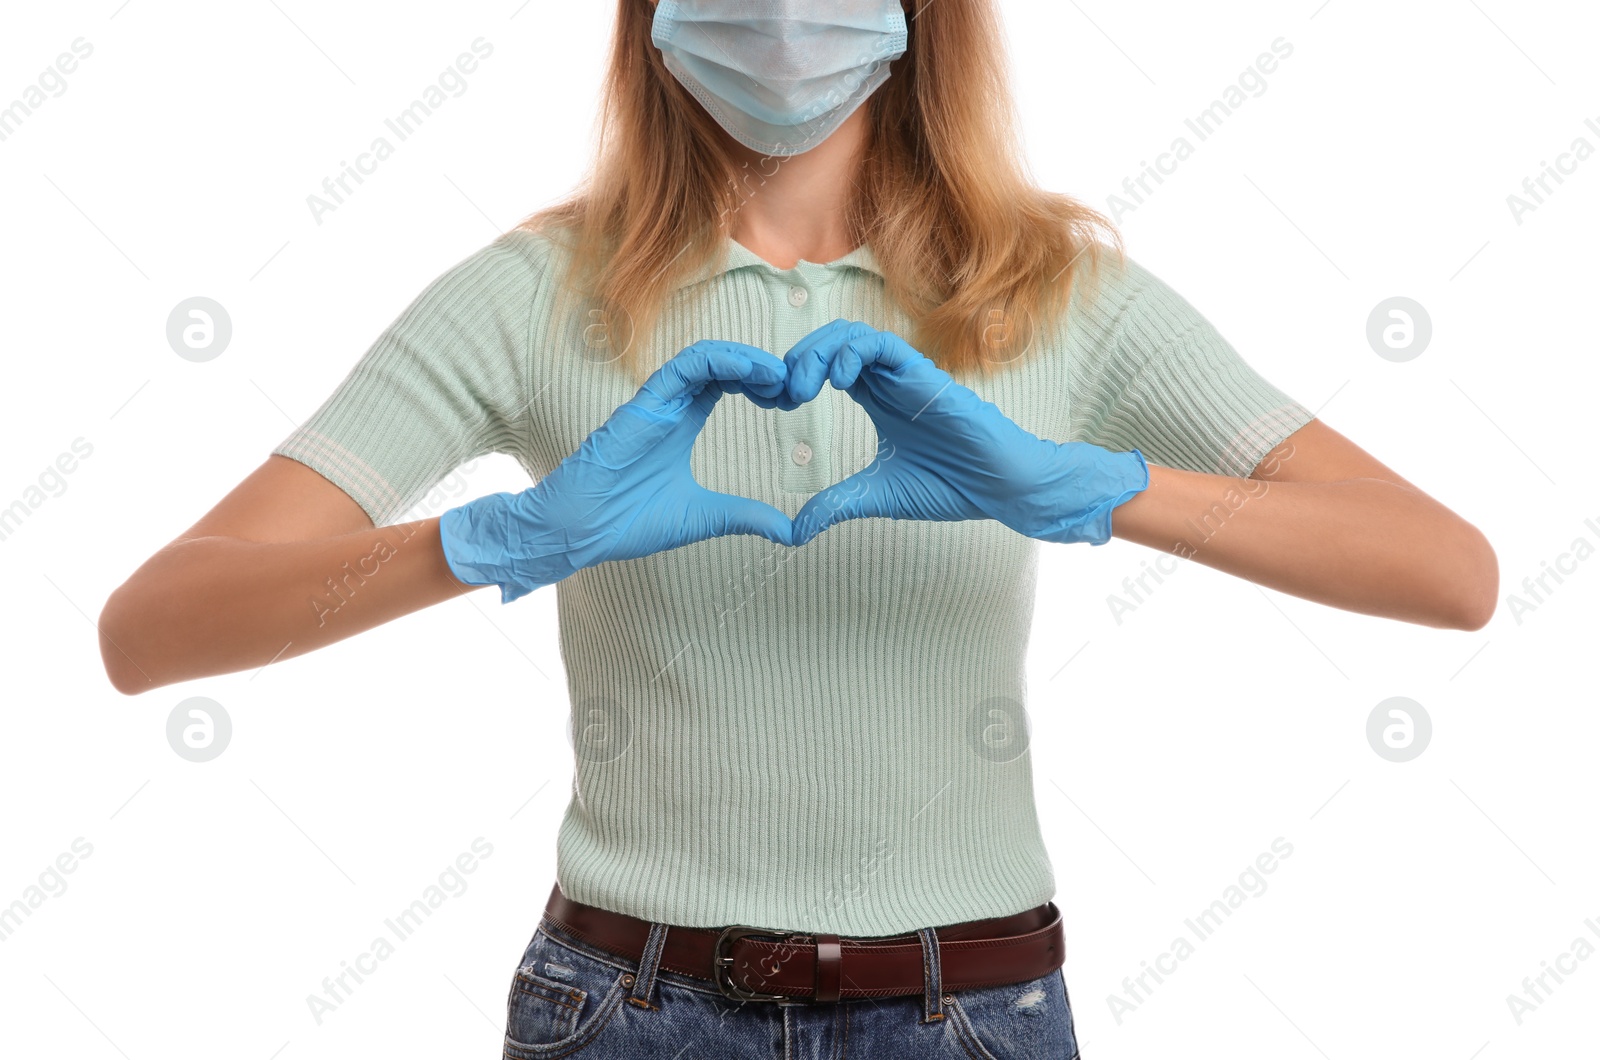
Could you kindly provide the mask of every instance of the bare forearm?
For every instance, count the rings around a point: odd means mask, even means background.
[[[102,654],[115,687],[129,694],[189,679],[256,668],[315,649],[470,590],[450,573],[440,546],[437,517],[329,538],[265,543],[226,537],[202,537],[180,541],[156,554],[109,597],[100,620]]]
[[[1491,617],[1498,589],[1498,567],[1491,545],[1475,527],[1427,496],[1393,482],[1368,477],[1327,482],[1272,481],[1205,474],[1151,465],[1151,487],[1113,511],[1113,535],[1175,554],[1280,591],[1344,609],[1441,628],[1477,629]]]

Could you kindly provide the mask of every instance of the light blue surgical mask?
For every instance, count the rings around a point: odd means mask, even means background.
[[[889,63],[905,53],[908,31],[900,0],[659,0],[652,25],[652,41],[662,52],[666,67],[730,135],[750,149],[770,156],[791,156],[811,150],[833,133],[889,77]]]

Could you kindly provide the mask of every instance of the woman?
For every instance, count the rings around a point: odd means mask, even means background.
[[[102,651],[112,684],[128,693],[297,655],[480,586],[497,585],[505,602],[554,583],[573,710],[576,785],[558,836],[558,883],[512,979],[504,1053],[512,1058],[673,1056],[1070,1057],[1077,1055],[1051,868],[1038,828],[1024,728],[1024,670],[1038,541],[1103,543],[1114,535],[1332,606],[1443,628],[1479,629],[1494,609],[1497,563],[1484,536],[1257,375],[1184,299],[1129,259],[1094,211],[1028,184],[1015,157],[993,0],[942,0],[912,10],[894,0],[619,0],[599,155],[590,180],[569,202],[531,218],[444,273],[395,321],[323,406],[210,513],[116,590],[102,615]],[[388,526],[452,468],[488,451],[516,455],[537,486],[480,498],[437,517]]]

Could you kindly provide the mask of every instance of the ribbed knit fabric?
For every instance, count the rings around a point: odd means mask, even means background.
[[[698,926],[742,925],[872,936],[1017,912],[1052,899],[1056,887],[1034,808],[1030,755],[1021,739],[1038,543],[989,520],[941,523],[872,519],[843,522],[799,549],[740,534],[581,571],[554,586],[576,735],[575,785],[557,837],[557,880],[571,898],[659,922]],[[638,389],[614,362],[628,331],[560,289],[561,247],[520,229],[502,236],[444,272],[392,323],[317,412],[273,451],[305,463],[348,492],[380,526],[397,520],[455,467],[489,451],[514,455],[537,481]],[[1188,302],[1137,263],[1107,259],[1095,284],[1079,283],[1065,324],[994,377],[961,380],[1037,436],[1141,451],[1150,463],[1239,477],[1313,415],[1253,370]],[[781,355],[810,330],[840,316],[908,335],[909,320],[885,299],[877,263],[865,246],[836,262],[780,270],[729,240],[724,264],[679,288],[641,350],[653,366],[697,338],[735,339]],[[792,413],[761,408],[732,394],[722,397],[690,458],[693,472],[706,487],[759,499],[793,515],[808,496],[868,464],[878,443],[871,421],[845,394],[825,384],[818,398]]]

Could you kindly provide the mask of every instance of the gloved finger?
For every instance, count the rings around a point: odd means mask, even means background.
[[[757,347],[721,340],[702,340],[687,347],[661,365],[645,382],[635,398],[650,411],[663,412],[680,408],[690,399],[700,394],[714,381],[740,382],[760,385],[783,381],[787,368],[781,359]]]
[[[767,382],[753,382],[749,380],[718,380],[712,383],[725,393],[741,393],[749,400],[760,407],[790,410],[798,407],[799,403],[789,398],[786,393],[786,377]]]
[[[692,399],[693,420],[703,423],[723,394],[741,394],[752,403],[760,407],[790,411],[799,407],[799,403],[787,398],[784,379],[780,379],[767,383],[752,384],[747,380],[719,380],[710,381],[703,390]]]
[[[893,491],[876,460],[865,468],[816,494],[806,501],[793,519],[793,545],[803,545],[831,526],[849,519],[875,517],[893,517],[895,508]]]
[[[782,367],[776,376],[767,377],[768,368],[759,367],[741,378],[719,378],[712,380],[696,399],[698,411],[708,415],[721,393],[741,394],[759,407],[791,411],[800,404],[789,399],[786,393],[786,365],[767,351],[758,347],[730,341],[722,344],[750,357],[752,365],[769,365],[775,362]],[[718,393],[708,399],[705,393],[714,387]]]
[[[808,401],[816,397],[828,375],[834,353],[849,336],[874,331],[869,325],[842,319],[837,319],[816,329],[798,341],[786,354],[784,358],[788,373],[788,395],[798,402]]]
[[[691,516],[693,538],[699,540],[731,534],[751,534],[763,537],[775,543],[788,545],[792,542],[793,523],[789,516],[771,505],[749,498],[705,489],[699,494],[700,502]]]
[[[924,361],[931,365],[931,361],[895,333],[873,329],[866,332],[852,333],[845,337],[832,359],[828,380],[838,389],[847,390],[853,385],[864,369],[875,366],[887,372],[903,373],[903,370]]]
[[[983,400],[899,336],[891,332],[876,331],[849,339],[833,358],[830,380],[834,386],[844,390],[871,413],[880,406],[887,406],[897,413],[914,419],[924,414],[961,417],[970,416]]]
[[[760,407],[768,409],[777,409],[781,411],[795,411],[802,403],[789,397],[785,387],[780,387],[778,394],[770,397],[762,396],[747,387],[744,390],[745,397],[754,404]],[[723,384],[738,389],[739,384]]]

